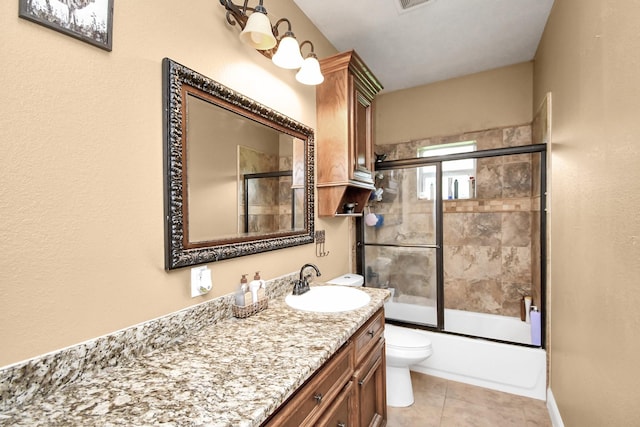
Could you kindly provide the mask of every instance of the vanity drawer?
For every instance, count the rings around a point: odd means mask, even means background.
[[[340,350],[304,385],[263,425],[271,427],[276,426],[297,427],[313,425],[316,421],[330,405],[352,375],[353,371],[352,360],[353,344],[349,342]]]
[[[372,316],[353,336],[353,341],[355,344],[355,357],[354,366],[357,366],[360,362],[379,341],[384,332],[384,310],[380,309],[377,313]]]
[[[356,395],[355,390],[354,381],[349,381],[342,390],[331,406],[318,421],[316,425],[318,426],[337,427],[355,427],[357,422],[356,404],[355,403]]]

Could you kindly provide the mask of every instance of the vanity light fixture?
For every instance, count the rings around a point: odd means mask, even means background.
[[[292,30],[291,22],[286,18],[281,18],[272,26],[268,17],[266,9],[263,4],[263,0],[259,0],[259,4],[254,7],[248,7],[249,0],[243,0],[243,5],[235,5],[232,0],[219,0],[221,5],[225,7],[227,22],[231,25],[239,25],[241,29],[240,40],[255,49],[268,58],[277,66],[287,69],[301,69],[296,75],[296,79],[303,84],[312,85],[320,84],[324,79],[321,73],[318,61],[314,51],[313,44],[308,40],[299,45]],[[301,47],[308,43],[311,47],[311,51],[305,60],[301,53]],[[280,38],[278,28],[283,22],[287,22],[287,30]]]
[[[304,60],[301,68],[296,74],[296,80],[307,85],[318,85],[324,81],[324,77],[321,72],[320,65],[315,54],[313,44],[309,41],[305,41],[300,45],[300,49],[308,43],[311,47],[311,51]]]
[[[300,52],[300,47],[291,28],[291,24],[289,20],[283,17],[282,19],[278,20],[274,28],[274,32],[278,34],[277,29],[280,24],[284,22],[288,23],[288,28],[283,37],[279,41],[276,53],[273,55],[272,60],[274,64],[282,68],[289,69],[297,69],[302,66],[304,59]]]
[[[243,30],[239,37],[244,43],[256,49],[261,50],[271,49],[276,46],[277,42],[272,30],[270,21],[267,16],[267,12],[263,5],[261,0],[247,20]]]

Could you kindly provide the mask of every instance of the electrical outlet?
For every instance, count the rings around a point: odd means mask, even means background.
[[[212,286],[211,275],[211,271],[208,267],[204,266],[205,267],[197,267],[191,269],[191,298],[197,297],[203,295],[207,293],[211,290]]]

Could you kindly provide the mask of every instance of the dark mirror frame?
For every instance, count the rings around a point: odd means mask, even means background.
[[[163,58],[163,108],[164,170],[165,270],[168,270],[312,243],[314,239],[314,133],[312,129],[225,86],[168,58]],[[182,191],[186,188],[187,177],[185,151],[183,136],[185,119],[186,95],[187,91],[192,94],[200,92],[204,99],[254,121],[258,122],[305,141],[305,189],[306,195],[305,230],[270,233],[257,235],[239,235],[235,238],[200,242],[196,245],[189,245],[185,240],[187,221],[186,198]]]

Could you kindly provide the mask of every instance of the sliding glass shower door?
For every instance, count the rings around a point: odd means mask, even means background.
[[[393,294],[391,300],[385,304],[385,317],[393,322],[464,335],[522,344],[540,346],[540,338],[534,339],[534,329],[520,313],[524,298],[530,298],[544,316],[545,302],[544,270],[546,225],[544,220],[546,183],[545,147],[541,145],[524,146],[456,153],[390,161],[377,164],[375,185],[377,189],[369,203],[359,229],[359,271],[364,275],[367,286],[389,288]],[[456,150],[465,149],[473,144],[466,142],[452,144]]]
[[[425,166],[386,170],[377,172],[377,186],[382,192],[378,191],[375,202],[370,203],[364,218],[364,256],[366,260],[364,273],[367,286],[389,288],[392,293],[392,300],[384,306],[387,319],[427,326],[438,327],[438,308],[439,304],[438,279],[441,270],[438,266],[442,259],[441,248],[441,225],[438,212],[441,203],[436,194],[442,188],[438,164]],[[432,181],[419,179],[426,176],[433,177]]]

